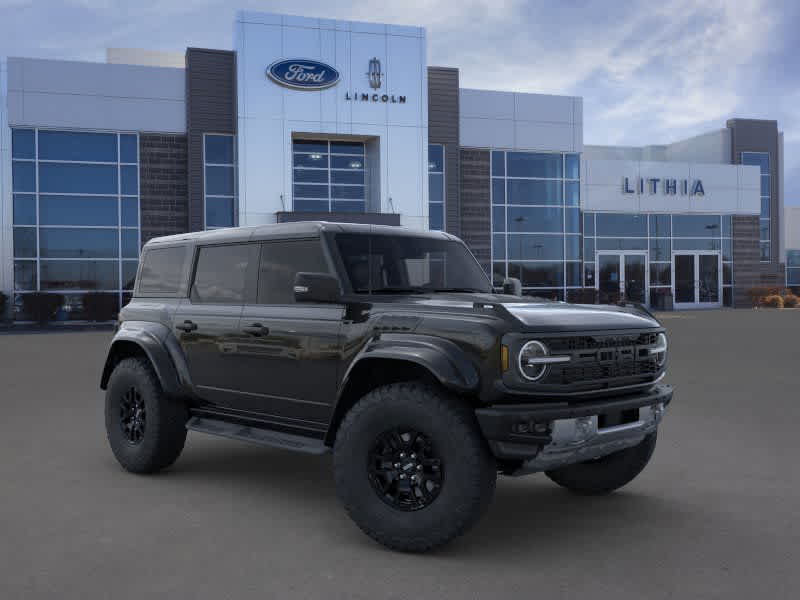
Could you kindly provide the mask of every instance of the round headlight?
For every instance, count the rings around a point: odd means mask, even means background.
[[[520,374],[528,381],[536,381],[542,378],[545,374],[548,368],[548,363],[538,363],[536,359],[541,359],[547,357],[549,352],[546,346],[542,343],[538,341],[528,341],[521,349],[518,356],[518,366]]]
[[[657,365],[660,367],[664,366],[666,361],[668,345],[666,335],[663,333],[658,333],[656,340],[656,346],[652,350],[652,352],[655,356]]]

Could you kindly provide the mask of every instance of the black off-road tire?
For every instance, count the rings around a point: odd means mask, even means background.
[[[602,495],[610,493],[622,487],[630,482],[642,472],[651,458],[655,448],[657,437],[657,432],[653,432],[637,445],[614,453],[596,460],[579,463],[546,472],[547,476],[557,484],[571,491],[581,495]]]
[[[187,433],[185,426],[188,419],[188,410],[186,404],[164,394],[156,375],[148,361],[141,358],[126,358],[118,363],[111,374],[106,391],[105,414],[107,437],[114,455],[120,464],[128,471],[140,474],[153,473],[168,467],[176,461],[184,446]],[[130,404],[129,399],[133,396],[142,407],[143,424],[141,431],[137,430],[138,440],[132,442],[130,433],[125,431],[122,417],[123,403]]]
[[[424,552],[442,545],[466,532],[485,512],[492,498],[496,483],[496,462],[481,434],[473,412],[466,404],[440,389],[418,382],[390,384],[376,389],[364,396],[346,415],[338,430],[334,448],[334,470],[337,493],[349,515],[364,532],[378,542],[394,550],[413,552]],[[437,496],[423,507],[412,511],[403,510],[387,502],[372,485],[369,474],[370,454],[377,440],[388,431],[412,429],[424,436],[441,459],[442,477]]]

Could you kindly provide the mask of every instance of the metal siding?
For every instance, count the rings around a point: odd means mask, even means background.
[[[428,122],[429,144],[443,144],[445,153],[445,229],[455,235],[461,235],[460,167],[459,134],[459,70],[454,68],[428,67]]]

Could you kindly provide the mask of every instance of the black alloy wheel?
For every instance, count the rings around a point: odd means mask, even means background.
[[[368,474],[371,485],[383,502],[398,510],[410,512],[422,509],[430,505],[438,496],[442,488],[444,476],[444,466],[441,458],[436,455],[433,445],[425,434],[410,428],[396,428],[382,433],[375,439],[368,456]]]
[[[146,422],[146,410],[144,400],[141,394],[136,387],[131,387],[123,393],[120,402],[120,409],[119,420],[123,435],[130,444],[137,445],[141,443],[144,437]]]

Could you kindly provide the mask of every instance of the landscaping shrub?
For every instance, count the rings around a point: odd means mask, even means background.
[[[41,292],[34,292],[22,295],[23,301],[23,312],[28,318],[41,324],[45,324],[54,318],[57,312],[64,302],[64,297],[60,294],[56,294]]]
[[[762,304],[764,306],[772,308],[784,308],[784,300],[782,296],[775,294],[772,295],[769,295],[764,298]]]
[[[783,304],[785,308],[793,308],[797,306],[800,302],[800,298],[792,293],[783,296]]]
[[[753,307],[756,307],[765,305],[766,298],[773,296],[782,296],[792,292],[784,288],[778,288],[762,286],[760,287],[755,287],[748,289],[746,293],[750,299]]]
[[[83,295],[83,301],[84,317],[90,321],[100,322],[113,320],[118,312],[118,298],[116,294],[112,294],[95,292],[89,292]]]

